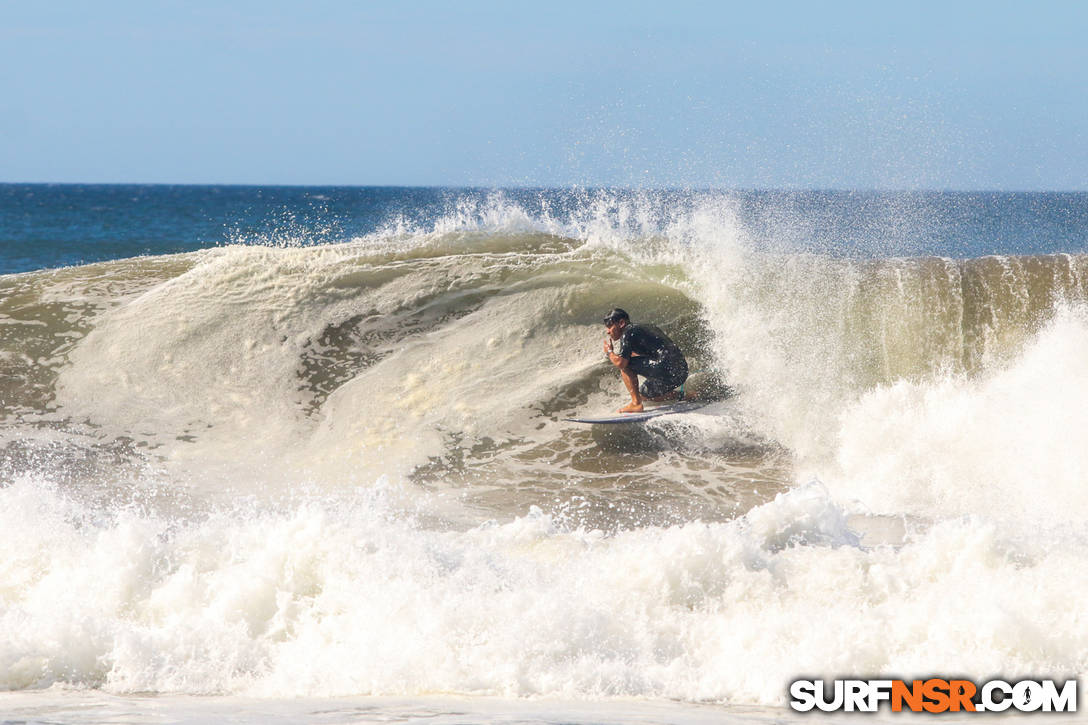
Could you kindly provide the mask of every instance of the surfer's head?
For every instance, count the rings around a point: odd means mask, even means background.
[[[618,339],[623,330],[629,322],[629,316],[627,312],[620,308],[614,308],[604,317],[604,323],[609,334],[614,339]]]
[[[621,320],[629,321],[629,316],[627,312],[620,308],[614,308],[604,317],[604,324],[608,326]]]

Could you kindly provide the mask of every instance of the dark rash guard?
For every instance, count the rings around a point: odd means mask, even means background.
[[[639,375],[647,378],[642,387],[643,395],[650,398],[657,398],[683,384],[688,374],[687,362],[677,346],[667,335],[654,325],[644,324],[629,324],[625,329],[620,339],[619,355],[629,360],[629,368]]]

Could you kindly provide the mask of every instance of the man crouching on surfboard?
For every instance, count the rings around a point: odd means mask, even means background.
[[[628,313],[621,308],[613,308],[604,319],[607,335],[604,344],[604,350],[612,364],[619,368],[622,379],[632,399],[631,403],[619,409],[619,413],[634,413],[643,411],[643,398],[658,402],[668,400],[682,399],[683,391],[682,386],[688,375],[688,367],[685,358],[673,341],[656,326],[647,324],[631,324]],[[613,343],[616,339],[620,341],[619,353],[614,352]],[[641,391],[637,383],[640,375],[645,378]]]

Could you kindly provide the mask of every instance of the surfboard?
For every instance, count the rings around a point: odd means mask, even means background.
[[[614,413],[604,416],[597,417],[565,418],[566,421],[589,424],[620,424],[641,423],[651,419],[667,415],[691,412],[709,405],[711,401],[682,401],[652,408],[639,413]]]

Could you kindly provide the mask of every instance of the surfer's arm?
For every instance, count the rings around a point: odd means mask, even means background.
[[[630,358],[626,358],[614,353],[610,353],[610,361],[621,370],[626,370],[630,362]]]
[[[615,353],[610,345],[610,341],[606,339],[604,345],[604,350],[611,363],[622,370],[626,369],[630,361],[629,359]]]

